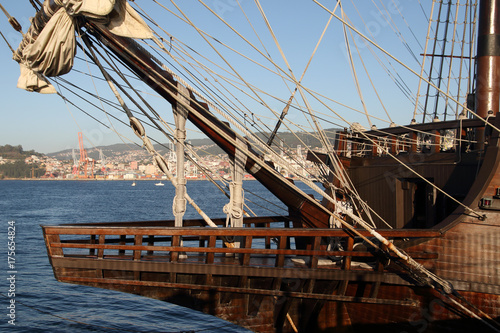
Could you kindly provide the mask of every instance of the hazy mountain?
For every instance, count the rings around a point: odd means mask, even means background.
[[[304,147],[321,147],[320,142],[314,134],[306,132],[301,132],[293,134],[289,132],[279,132],[273,142],[273,146],[280,146],[282,140],[284,148],[296,148],[298,144]],[[99,159],[99,149],[107,157],[115,157],[126,154],[134,153],[146,159],[149,156],[143,147],[133,144],[115,144],[106,146],[99,146],[95,148],[87,148],[88,156],[94,159]],[[211,139],[206,138],[200,139],[189,139],[187,140],[193,147],[197,153],[201,156],[209,154],[215,155],[224,153],[221,149],[215,145]],[[61,151],[47,154],[47,156],[63,160],[72,160],[72,149],[68,149]],[[164,154],[168,153],[169,144],[155,144],[154,147],[160,154]],[[257,136],[266,143],[270,133],[258,133]],[[334,129],[326,130],[330,137],[338,130]],[[78,149],[75,149],[76,158],[78,159],[80,153]]]

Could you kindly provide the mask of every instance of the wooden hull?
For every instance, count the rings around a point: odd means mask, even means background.
[[[423,229],[379,229],[380,234],[405,251],[428,271],[455,286],[453,294],[447,294],[440,285],[421,272],[415,272],[393,254],[389,259],[381,252],[353,246],[362,241],[359,236],[372,237],[368,231],[357,229],[358,235],[346,229],[290,228],[300,214],[287,218],[279,217],[247,218],[245,228],[200,228],[202,221],[185,221],[185,227],[173,228],[173,221],[102,223],[43,227],[48,252],[56,280],[127,292],[167,301],[211,314],[258,332],[331,331],[364,332],[368,329],[387,332],[468,332],[473,329],[492,332],[500,319],[500,211],[494,206],[485,206],[482,198],[496,198],[500,183],[500,154],[497,136],[491,138],[476,178],[467,185],[468,191],[458,207],[444,218]],[[332,238],[344,245],[342,250],[327,251],[326,245]],[[239,239],[240,247],[227,249],[222,240]],[[391,176],[396,179],[407,171],[394,171]],[[460,176],[449,175],[449,181],[460,181]],[[427,169],[433,169],[432,163],[428,161]],[[218,224],[223,225],[224,220],[214,220]],[[355,163],[350,170],[357,173]],[[379,161],[372,160],[374,169]],[[301,248],[295,244],[308,244]],[[186,260],[179,254],[187,254]],[[470,207],[475,213],[466,210]]]
[[[425,269],[418,268],[390,253],[368,231],[352,227],[347,219],[343,221],[345,229],[328,229],[331,209],[296,188],[253,150],[249,143],[211,113],[207,104],[197,100],[193,91],[179,101],[179,83],[136,43],[127,38],[119,37],[99,25],[88,23],[86,28],[117,56],[126,66],[172,105],[187,108],[189,120],[233,158],[239,150],[246,155],[245,168],[290,209],[290,217],[249,218],[245,221],[247,228],[202,228],[199,221],[185,221],[186,227],[173,228],[173,221],[88,224],[43,227],[48,254],[56,279],[60,281],[122,291],[164,300],[215,315],[257,332],[307,332],[348,331],[421,332],[494,331],[500,316],[500,258],[500,190],[500,151],[497,132],[489,130],[482,121],[474,119],[392,128],[371,132],[348,132],[336,142],[338,152],[347,152],[350,144],[350,156],[338,156],[361,196],[381,216],[374,223],[383,228],[382,219],[395,229],[378,229],[380,234],[405,251]],[[367,237],[381,249],[363,249],[362,237]],[[454,148],[446,152],[443,143],[450,130]],[[327,250],[327,245],[334,240],[341,242],[343,249]],[[238,240],[239,247],[226,247],[229,239]],[[500,117],[490,117],[496,127],[500,128]],[[445,280],[455,287],[451,294],[445,287]],[[449,198],[438,189],[451,193]],[[429,147],[420,142],[429,139]]]
[[[467,302],[453,296],[449,297],[416,281],[414,277],[393,262],[384,266],[382,259],[362,251],[351,251],[351,268],[329,262],[320,244],[323,234],[342,237],[343,230],[309,230],[254,228],[216,230],[204,228],[200,236],[206,243],[197,249],[189,238],[198,228],[170,228],[157,226],[147,227],[147,222],[132,224],[125,223],[84,226],[43,227],[56,280],[121,291],[167,301],[217,316],[257,332],[294,332],[293,325],[300,331],[321,332],[344,330],[348,332],[363,332],[370,328],[387,332],[466,332],[475,327],[487,332],[490,328],[453,303],[458,302],[474,313],[481,309],[483,321],[486,315],[498,321],[500,317],[500,284],[499,277],[500,227],[488,219],[480,223],[461,222],[442,234],[438,231],[380,231],[397,242],[409,236],[414,244],[404,249],[431,271],[452,283],[457,291]],[[293,237],[313,237],[317,246],[310,251],[286,250],[285,244]],[[241,249],[228,249],[215,244],[215,237],[225,237],[231,234],[244,240]],[[60,241],[64,234],[82,236],[97,235],[94,246],[91,239]],[[188,251],[188,259],[175,261],[172,250]],[[276,247],[264,245],[267,235],[281,240]],[[88,255],[65,254],[66,250],[87,249]],[[247,243],[256,242],[263,236],[260,252]],[[183,235],[184,247],[174,246],[178,235]],[[155,234],[155,242],[147,238],[145,234]],[[369,262],[371,266],[357,266],[362,262]]]
[[[135,294],[165,301],[209,314],[257,332],[294,332],[294,327],[303,332],[365,332],[369,329],[379,332],[469,332],[479,328],[481,332],[495,332],[479,320],[454,313],[447,302],[442,300],[442,296],[427,289],[412,288],[389,285],[382,286],[379,291],[379,297],[401,297],[418,301],[419,306],[365,304],[334,301],[314,300],[246,294],[236,292],[200,291],[193,289],[184,290],[176,288],[140,287],[133,285],[89,283],[81,281],[70,281],[74,283]],[[498,322],[500,318],[499,307],[500,303],[498,295],[472,292],[460,292],[463,296],[477,307],[483,310]],[[355,294],[367,286],[353,284],[347,292]],[[293,281],[292,284],[299,284],[305,281]],[[288,312],[283,314],[285,308]]]

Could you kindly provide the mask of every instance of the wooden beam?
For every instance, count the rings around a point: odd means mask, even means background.
[[[286,296],[295,298],[312,299],[316,299],[341,302],[351,302],[373,304],[381,304],[392,305],[411,306],[415,307],[418,306],[418,302],[411,300],[403,300],[381,299],[360,297],[317,294],[310,294],[298,292],[293,292],[274,290],[268,290],[218,286],[211,286],[188,284],[162,282],[121,280],[117,279],[96,279],[88,278],[64,277],[59,280],[63,282],[84,284],[86,283],[92,285],[101,284],[132,285],[150,287],[161,287],[178,289],[201,290],[216,292],[223,292],[247,294],[254,294],[276,296]]]
[[[402,276],[387,272],[381,273],[368,270],[364,270],[346,271],[338,269],[334,269],[320,268],[316,269],[295,267],[291,268],[259,267],[239,266],[236,272],[235,265],[219,264],[210,265],[184,262],[180,263],[139,261],[113,260],[109,259],[103,260],[95,260],[83,258],[69,258],[53,257],[53,268],[69,268],[123,271],[161,272],[166,273],[197,274],[205,275],[206,274],[230,276],[239,276],[244,275],[257,277],[310,279],[333,280],[341,280],[375,282],[380,281],[384,283],[388,283],[404,285],[411,285],[407,281],[408,277]]]

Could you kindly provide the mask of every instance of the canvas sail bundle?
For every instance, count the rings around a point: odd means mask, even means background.
[[[148,26],[126,0],[55,0],[58,7],[44,26],[39,17],[34,18],[36,24],[32,25],[14,55],[14,60],[20,63],[21,71],[17,86],[22,89],[44,93],[56,93],[55,89],[43,76],[57,76],[65,74],[71,70],[76,50],[75,23],[75,17],[83,15],[98,24],[106,26],[112,33],[125,37],[146,39],[152,37],[152,33]],[[51,13],[50,2],[46,1],[44,5],[47,13]]]

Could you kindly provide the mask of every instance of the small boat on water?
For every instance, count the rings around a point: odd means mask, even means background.
[[[136,186],[136,182],[134,181],[131,185],[132,187]]]
[[[357,332],[499,332],[500,321],[500,74],[500,0],[462,1],[432,1],[426,43],[410,53],[420,67],[402,66],[418,79],[418,91],[409,90],[407,81],[394,74],[391,67],[402,62],[384,48],[355,27],[347,14],[359,12],[342,1],[328,2],[328,7],[315,0],[306,3],[317,8],[314,16],[293,21],[289,26],[314,25],[325,17],[325,32],[334,18],[344,39],[325,68],[316,69],[313,82],[298,77],[285,57],[281,63],[243,37],[241,49],[258,51],[250,57],[225,44],[226,36],[213,36],[188,18],[194,1],[184,11],[172,0],[173,9],[154,1],[165,16],[175,11],[166,26],[175,29],[174,20],[193,28],[208,47],[198,52],[162,28],[147,12],[149,26],[126,0],[88,0],[77,6],[80,1],[30,1],[38,11],[13,58],[21,64],[20,87],[41,92],[55,92],[48,78],[68,73],[73,65],[75,28],[81,40],[78,44],[87,59],[95,64],[152,160],[175,187],[174,220],[138,222],[94,223],[42,226],[48,255],[57,281],[123,291],[159,299],[210,313],[257,332],[323,332],[341,330]],[[222,209],[227,218],[209,218],[186,192],[185,163],[196,165],[229,199]],[[231,161],[222,167],[231,174],[230,182],[214,177],[186,141],[186,124],[188,120],[222,149]],[[253,217],[241,184],[245,172],[253,176],[287,207],[284,213]],[[336,87],[329,92],[342,96],[349,77],[327,71],[331,64],[339,70],[349,68],[361,103],[358,108],[347,106],[309,87],[323,73]],[[256,0],[253,15],[257,15],[275,43],[278,55],[284,54],[268,18],[283,19],[282,10],[291,8],[289,1],[273,1],[268,4],[275,15],[266,15],[260,1]],[[147,102],[132,76],[172,105],[175,128],[165,121],[160,111]],[[213,9],[200,2],[207,11],[200,23],[211,16],[223,26],[247,22],[248,14],[234,20],[236,6]],[[175,147],[175,166],[154,148],[148,132],[156,127]],[[370,31],[393,23],[391,15],[401,13],[399,6],[361,23]],[[361,83],[374,88],[375,101],[388,91],[394,113],[375,103],[365,103]],[[413,104],[407,120],[394,121],[404,105],[391,89],[393,83]],[[277,145],[282,125],[300,143],[293,149]],[[188,202],[202,218],[187,220],[183,218]],[[307,193],[288,177],[292,172],[315,193]],[[300,43],[293,38],[293,53],[304,52],[308,34]],[[360,79],[360,73],[384,68],[386,73]],[[371,78],[392,77],[395,82],[376,85]],[[367,117],[365,125],[346,118],[357,114]],[[289,129],[300,131],[307,122],[311,127],[306,137]],[[60,53],[46,48],[52,45],[65,45]],[[248,81],[239,72],[252,67]],[[363,58],[380,53],[371,63]],[[407,40],[401,38],[402,49],[408,50]],[[324,125],[337,125],[338,129],[324,130]],[[307,158],[300,153],[298,145],[307,150]],[[374,124],[387,114],[380,128]],[[241,36],[231,25],[229,33]],[[304,124],[297,124],[299,117],[306,117]],[[207,59],[212,50],[217,60]],[[345,58],[337,53],[341,49],[346,51]],[[358,64],[354,56],[364,56]],[[247,26],[241,31],[256,31]],[[57,77],[58,85],[67,82]],[[370,109],[381,113],[371,116]]]
[[[164,185],[161,181],[157,183],[155,183],[155,186],[164,186]]]

